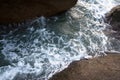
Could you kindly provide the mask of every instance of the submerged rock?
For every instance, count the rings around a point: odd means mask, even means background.
[[[108,54],[108,56],[101,57],[88,60],[78,61],[74,62],[69,65],[69,67],[62,71],[63,72],[58,73],[51,78],[50,80],[120,80],[120,54]]]
[[[0,0],[0,24],[4,24],[4,23],[6,24],[16,22],[14,23],[20,22],[26,20],[36,18],[34,17],[44,16],[46,17],[51,16],[64,11],[69,9],[75,5],[77,1],[78,0]]]

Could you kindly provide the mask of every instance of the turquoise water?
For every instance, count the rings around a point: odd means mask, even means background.
[[[107,36],[104,34],[102,30],[104,30],[106,25],[103,20],[104,14],[110,10],[115,4],[113,0],[79,0],[75,7],[74,7],[67,12],[54,17],[48,18],[41,17],[31,22],[27,22],[18,24],[10,25],[8,25],[12,27],[17,26],[18,28],[7,33],[3,31],[4,34],[0,34],[0,79],[3,80],[47,80],[54,74],[62,70],[68,66],[72,61],[78,60],[86,58],[91,58],[97,56],[104,55],[104,53],[103,52],[109,49],[114,49],[111,47],[111,43],[107,40],[109,40]]]

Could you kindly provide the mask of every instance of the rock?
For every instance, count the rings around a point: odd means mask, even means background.
[[[108,56],[101,57],[88,60],[77,61],[70,64],[68,68],[67,68],[61,72],[56,74],[50,79],[48,80],[120,80],[120,54],[108,54]]]
[[[6,24],[16,22],[14,23],[25,21],[23,20],[33,19],[37,17],[42,16],[48,17],[54,15],[58,13],[60,13],[71,8],[72,7],[76,4],[77,0],[46,0],[48,1],[44,0],[0,0],[0,24],[4,24],[4,23]]]
[[[110,26],[111,24],[112,30],[117,31],[119,31],[120,33],[120,5],[119,5],[115,7],[110,11],[110,12],[106,14],[106,20],[108,24],[109,22]]]
[[[106,18],[105,22],[106,22],[110,25],[107,26],[105,31],[104,32],[106,35],[113,38],[114,37],[116,39],[120,40],[120,5],[117,6],[112,9],[111,10],[110,12],[106,13],[106,17],[105,20]]]

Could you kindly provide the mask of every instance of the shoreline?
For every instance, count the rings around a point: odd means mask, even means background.
[[[106,56],[104,56],[96,58],[85,60],[76,61],[71,63],[68,67],[69,68],[67,68],[60,72],[55,74],[56,75],[52,75],[54,76],[48,80],[120,80],[120,75],[119,77],[120,73],[120,54],[109,54]]]

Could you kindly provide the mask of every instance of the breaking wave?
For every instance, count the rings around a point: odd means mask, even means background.
[[[78,60],[86,58],[91,58],[94,56],[99,56],[104,54],[103,51],[107,50],[108,41],[107,43],[108,38],[106,37],[102,31],[105,27],[106,24],[105,24],[103,20],[104,14],[110,10],[114,5],[115,7],[115,2],[112,0],[79,0],[75,7],[74,7],[66,13],[62,14],[61,15],[52,17],[48,19],[41,17],[29,23],[19,24],[16,26],[23,27],[10,32],[7,34],[1,35],[0,40],[0,55],[3,57],[0,57],[0,61],[2,61],[0,66],[0,79],[3,80],[47,80],[54,74],[62,70],[68,66],[72,61]],[[11,26],[13,25],[8,25]]]

